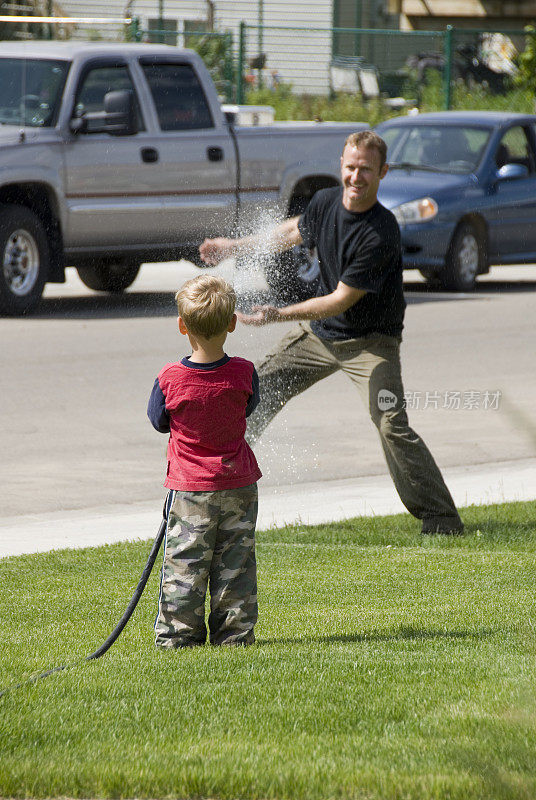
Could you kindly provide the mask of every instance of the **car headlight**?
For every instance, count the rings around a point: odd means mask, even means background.
[[[436,216],[438,212],[438,205],[430,196],[402,204],[392,209],[392,211],[400,225],[420,222],[429,220]]]

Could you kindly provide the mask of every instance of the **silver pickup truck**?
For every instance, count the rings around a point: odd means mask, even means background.
[[[197,257],[197,246],[207,236],[247,231],[268,215],[298,214],[318,189],[339,184],[339,159],[344,139],[350,132],[368,127],[362,123],[283,123],[260,127],[239,127],[221,107],[213,82],[200,57],[194,52],[161,45],[35,42],[2,44],[0,60],[0,314],[22,314],[37,306],[46,282],[64,282],[66,266],[75,266],[83,282],[93,290],[123,292],[135,279],[142,262]],[[276,285],[282,265],[267,263],[268,278]]]

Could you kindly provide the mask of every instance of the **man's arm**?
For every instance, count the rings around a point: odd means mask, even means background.
[[[238,312],[237,317],[244,324],[260,326],[273,322],[296,320],[308,320],[321,319],[338,315],[347,310],[361,299],[366,294],[365,290],[353,288],[343,283],[339,282],[334,292],[320,297],[315,297],[299,303],[281,308],[267,305],[253,307],[253,314],[246,315]]]
[[[282,252],[302,243],[302,238],[298,227],[299,215],[284,221],[267,231],[262,231],[256,234],[235,239],[221,237],[213,239],[205,239],[199,249],[201,258],[208,266],[215,266],[225,258],[244,252],[252,252],[271,254]]]

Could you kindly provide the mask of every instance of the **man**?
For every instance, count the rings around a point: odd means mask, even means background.
[[[379,184],[388,171],[385,142],[373,131],[363,131],[347,137],[341,160],[342,186],[317,192],[303,215],[282,222],[273,229],[269,246],[271,251],[280,252],[302,243],[317,250],[320,268],[320,288],[316,297],[282,308],[269,305],[255,306],[251,315],[238,315],[243,324],[260,325],[280,321],[296,320],[301,321],[257,367],[260,380],[262,401],[249,419],[248,438],[253,443],[275,415],[291,398],[339,369],[346,373],[357,387],[378,430],[389,470],[400,498],[410,513],[422,521],[422,533],[457,534],[463,532],[463,524],[435,461],[422,440],[409,426],[405,407],[399,353],[405,306],[403,291],[400,234],[396,218],[376,200]],[[201,257],[208,265],[215,265],[225,257],[262,246],[261,234],[235,239],[218,238],[205,241],[200,248]]]

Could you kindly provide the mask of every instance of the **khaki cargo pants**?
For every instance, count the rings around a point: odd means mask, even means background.
[[[242,488],[204,492],[171,492],[167,502],[168,509],[167,525],[158,614],[155,624],[156,646],[172,648],[204,644],[207,632],[205,621],[205,600],[208,587],[210,591],[210,613],[208,621],[211,644],[240,645],[251,644],[255,641],[254,626],[257,620],[257,584],[255,550],[255,531],[258,503],[257,483]]]
[[[267,356],[256,365],[260,381],[260,402],[256,410],[248,419],[247,441],[254,444],[272,419],[290,399],[340,369],[347,374],[358,390],[378,431],[389,471],[401,500],[411,514],[423,522],[423,532],[446,532],[463,530],[463,526],[453,501],[435,461],[421,438],[409,427],[404,401],[399,352],[399,339],[379,334],[345,341],[333,341],[321,339],[312,332],[309,323],[302,322],[291,330]]]

